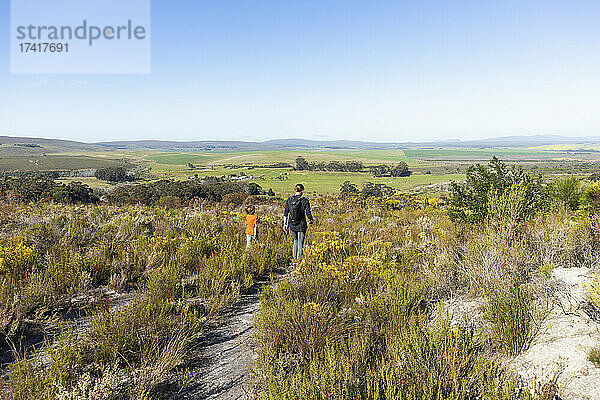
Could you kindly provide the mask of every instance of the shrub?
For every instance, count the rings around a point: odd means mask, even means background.
[[[545,200],[542,191],[541,177],[535,178],[525,172],[520,168],[514,166],[510,168],[493,156],[487,167],[478,164],[468,168],[466,172],[466,184],[460,184],[455,182],[451,182],[449,201],[449,215],[454,221],[483,222],[488,215],[490,196],[502,196],[504,192],[518,188],[522,189],[524,199],[523,210],[523,215],[531,215],[543,209]]]
[[[558,179],[548,185],[547,192],[552,202],[562,205],[573,211],[577,210],[581,203],[583,192],[580,186],[580,181],[575,177],[571,176],[566,178]]]
[[[490,222],[499,232],[501,236],[509,240],[513,240],[520,223],[528,216],[527,203],[527,187],[514,184],[499,195],[494,189],[488,196],[487,211],[486,209],[487,218]]]
[[[588,360],[593,363],[598,367],[600,367],[600,346],[598,346],[591,349],[590,350],[588,354]]]
[[[116,361],[131,365],[152,364],[152,359],[160,355],[160,349],[164,348],[175,340],[181,346],[186,349],[195,333],[199,331],[198,316],[188,309],[178,310],[170,301],[157,297],[149,296],[119,311],[107,311],[97,314],[92,321],[89,338],[96,348],[95,357],[101,364],[109,365]]]
[[[305,170],[309,170],[309,164],[302,156],[298,156],[296,160],[296,163],[295,170],[301,171]]]
[[[79,182],[70,182],[69,184],[55,191],[53,195],[54,200],[61,203],[70,204],[85,204],[96,203],[99,201],[98,197],[94,195],[93,189],[86,185]]]
[[[174,196],[163,196],[156,202],[156,206],[171,209],[178,209],[183,207],[183,203],[181,199],[181,198]]]
[[[258,195],[263,195],[266,193],[262,188],[260,185],[251,182],[251,183],[248,184],[248,194],[251,195],[255,196]]]
[[[391,172],[390,173],[391,169],[390,167],[391,166],[383,164],[385,165],[374,165],[369,167],[370,174],[374,177],[382,177],[389,176]]]
[[[383,184],[368,182],[366,182],[361,191],[361,195],[363,198],[376,197],[387,197],[393,195],[396,191],[391,187]]]
[[[244,193],[231,193],[224,196],[221,202],[222,204],[227,205],[240,206],[245,203],[244,202],[248,196],[248,194]]]
[[[507,288],[503,287],[492,287],[487,290],[484,308],[485,318],[492,323],[492,327],[493,331],[492,335],[502,350],[511,355],[515,356],[526,350],[537,331],[539,321],[542,317],[536,314],[533,294],[527,289],[522,286],[512,285]]]
[[[140,203],[148,205],[154,205],[161,197],[168,196],[172,196],[180,198],[182,202],[186,203],[195,198],[199,198],[217,202],[222,200],[224,196],[230,193],[240,193],[246,191],[246,183],[239,183],[221,182],[217,180],[204,182],[198,182],[193,180],[183,181],[162,180],[146,184],[130,185],[117,187],[111,193],[106,196],[107,202],[119,205]]]
[[[0,245],[0,277],[4,280],[13,285],[17,285],[20,280],[33,272],[37,263],[37,255],[34,247],[26,246],[23,240],[18,238],[4,245]]]
[[[592,213],[596,213],[600,211],[600,182],[595,182],[591,184],[584,190],[581,202],[587,212]]]
[[[586,288],[586,292],[587,296],[590,301],[595,307],[600,308],[600,275],[596,274],[592,279]]]
[[[95,171],[95,177],[100,180],[103,180],[111,182],[124,182],[130,179],[128,175],[127,176],[127,171],[122,167],[109,167],[105,168],[101,168]]]
[[[357,186],[349,181],[345,181],[340,187],[340,193],[345,194],[358,194],[359,190]]]

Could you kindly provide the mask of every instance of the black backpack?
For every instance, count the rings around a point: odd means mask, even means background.
[[[289,203],[290,219],[296,221],[300,221],[304,220],[304,214],[302,206],[301,196],[292,196],[290,199]]]

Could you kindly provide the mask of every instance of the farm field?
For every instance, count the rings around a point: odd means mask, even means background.
[[[561,153],[552,149],[541,148],[537,149],[533,148],[495,148],[493,149],[408,149],[403,151],[407,157],[425,160],[454,160],[459,161],[488,160],[494,156],[506,160],[540,160],[561,157]]]
[[[516,148],[512,149],[417,149],[395,150],[302,150],[219,152],[146,151],[134,150],[102,151],[84,151],[56,154],[7,157],[0,157],[0,170],[43,171],[62,171],[103,168],[124,165],[129,169],[135,166],[148,170],[143,179],[149,181],[164,179],[187,180],[191,178],[208,176],[251,175],[249,182],[258,184],[266,191],[271,189],[278,195],[287,194],[295,183],[303,183],[313,195],[338,193],[340,187],[346,180],[361,188],[366,182],[380,183],[402,191],[425,191],[436,195],[448,182],[464,180],[464,170],[474,161],[482,162],[495,155],[510,163],[516,163],[533,172],[543,174],[546,179],[565,174],[574,174],[583,177],[598,170],[597,163],[589,158],[595,154],[567,154],[561,149]],[[374,177],[368,172],[295,171],[290,168],[269,168],[263,166],[279,162],[294,165],[298,154],[311,162],[360,161],[366,166],[380,164],[394,165],[399,162],[406,162],[413,173],[410,177],[394,178],[384,178]],[[71,178],[67,172],[61,176],[59,182],[67,183],[80,181],[95,189],[111,189],[115,185],[93,178]]]
[[[370,164],[389,163],[403,161],[410,162],[403,150],[344,150],[316,151],[308,149],[291,151],[287,150],[277,151],[230,152],[184,153],[173,152],[148,154],[145,158],[160,164],[183,165],[189,163],[200,164],[205,166],[231,164],[268,164],[278,162],[284,162],[293,163],[298,155],[302,155],[306,158],[315,161],[359,161]]]
[[[311,193],[314,192],[319,194],[338,193],[340,185],[345,181],[349,181],[360,186],[367,182],[382,183],[400,190],[408,190],[416,187],[450,182],[451,180],[464,180],[464,174],[422,175],[413,175],[409,177],[387,178],[376,178],[367,173],[355,173],[312,171],[293,171],[289,169],[273,168],[256,168],[251,170],[239,168],[227,168],[218,167],[213,170],[190,170],[183,166],[179,167],[159,165],[153,165],[152,170],[156,175],[166,178],[186,179],[195,175],[202,176],[219,176],[242,173],[256,177],[248,182],[257,183],[266,190],[272,188],[276,194],[285,194],[297,183],[303,183]]]

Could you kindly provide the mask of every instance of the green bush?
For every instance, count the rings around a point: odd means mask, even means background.
[[[598,213],[600,210],[600,182],[595,182],[591,184],[584,190],[581,202],[587,212],[592,213]]]
[[[537,331],[538,326],[541,316],[537,315],[534,302],[535,300],[531,292],[523,286],[513,285],[508,287],[492,287],[487,290],[484,308],[485,318],[492,323],[492,336],[502,350],[510,355],[515,356],[526,350]]]
[[[565,178],[557,179],[547,186],[547,192],[551,201],[556,204],[559,204],[573,211],[577,210],[581,204],[583,193],[579,179],[572,176]]]
[[[536,178],[526,173],[518,166],[509,167],[494,156],[486,167],[479,164],[469,167],[466,172],[466,184],[451,182],[449,201],[449,215],[452,220],[472,223],[485,221],[489,214],[490,197],[506,196],[505,192],[515,191],[515,188],[519,188],[523,201],[521,214],[528,216],[532,215],[544,208],[547,200],[543,194],[541,177]]]

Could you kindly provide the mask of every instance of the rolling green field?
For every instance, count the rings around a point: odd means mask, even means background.
[[[309,161],[360,161],[366,164],[384,164],[402,161],[409,162],[414,162],[405,156],[405,152],[401,150],[365,150],[323,151],[308,151],[302,150],[292,151],[284,150],[282,151],[238,152],[226,152],[222,153],[210,152],[205,153],[189,152],[168,152],[152,153],[145,156],[147,160],[160,164],[175,165],[185,165],[189,163],[198,164],[206,166],[215,165],[236,164],[240,165],[247,164],[268,164],[278,162],[294,163],[296,158],[301,155]]]
[[[14,156],[0,156],[0,171],[24,170],[29,171],[93,169],[121,165],[125,163],[150,167],[151,179],[170,179],[185,180],[193,177],[239,175],[245,174],[252,177],[249,181],[259,184],[264,190],[272,189],[278,194],[288,194],[295,183],[304,183],[308,191],[320,194],[327,193],[337,193],[341,184],[347,180],[360,187],[367,182],[384,183],[400,190],[425,189],[430,186],[464,179],[465,168],[474,162],[485,162],[494,156],[510,162],[518,163],[535,172],[541,172],[545,176],[557,173],[577,173],[584,174],[594,168],[592,154],[570,154],[565,151],[584,149],[579,147],[557,145],[538,148],[463,149],[348,150],[291,150],[269,151],[207,152],[123,150],[98,152],[88,151],[42,155]],[[264,166],[279,162],[294,165],[299,154],[309,162],[360,161],[366,166],[377,164],[393,164],[403,161],[408,163],[414,175],[404,178],[374,178],[369,173],[323,172],[293,171],[289,168],[268,168]],[[81,181],[94,188],[104,189],[113,186],[93,178],[63,178],[61,182]],[[193,169],[189,167],[190,163],[194,165]]]
[[[164,178],[185,179],[194,175],[203,176],[220,176],[234,174],[245,174],[253,177],[249,182],[257,183],[265,190],[272,188],[278,195],[290,192],[296,183],[303,183],[309,192],[315,192],[320,194],[329,193],[337,193],[341,184],[345,181],[349,181],[361,187],[366,182],[384,183],[400,190],[407,190],[419,186],[435,184],[464,179],[464,174],[424,175],[413,175],[409,177],[387,178],[374,178],[368,173],[333,172],[313,171],[292,171],[288,169],[258,168],[250,170],[241,168],[235,169],[227,169],[220,167],[210,170],[190,170],[185,167],[175,166],[170,168],[164,165],[154,164],[152,168],[153,173]]]
[[[234,174],[238,175],[245,174],[253,177],[250,181],[258,184],[265,190],[272,189],[277,194],[289,193],[296,183],[303,183],[309,192],[321,194],[339,192],[340,185],[345,181],[349,181],[360,187],[366,182],[383,183],[400,190],[405,190],[457,180],[465,179],[463,174],[447,174],[433,175],[416,174],[409,177],[397,178],[374,178],[368,173],[309,171],[292,171],[288,168],[257,168],[249,169],[242,166],[247,164],[262,165],[278,162],[284,162],[293,165],[297,156],[301,155],[309,161],[362,161],[365,165],[380,164],[392,164],[402,161],[407,162],[412,167],[426,167],[432,163],[422,163],[408,158],[402,150],[347,150],[326,152],[320,151],[278,151],[256,152],[214,153],[158,153],[145,155],[153,172],[158,177],[180,179],[187,179],[195,175],[202,176],[220,176]],[[208,168],[189,169],[188,163]],[[241,166],[238,168],[224,168],[228,164]]]

